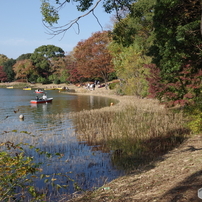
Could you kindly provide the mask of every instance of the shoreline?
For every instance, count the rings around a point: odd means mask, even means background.
[[[141,202],[158,201],[164,202],[171,201],[200,201],[197,194],[199,189],[202,188],[201,182],[202,178],[201,170],[202,158],[201,160],[202,148],[201,149],[202,141],[202,137],[200,133],[189,138],[178,147],[177,147],[160,157],[158,161],[150,163],[145,169],[132,172],[129,174],[118,178],[106,184],[94,191],[88,191],[81,195],[75,193],[74,198],[68,200],[66,195],[65,197],[59,201],[84,202],[82,201],[91,202],[101,202],[105,201],[122,202],[122,201],[129,202],[137,201]],[[111,109],[118,110],[120,106],[134,104],[138,107],[142,106],[145,109],[149,109],[155,111],[160,109],[161,110],[165,109],[163,105],[159,105],[158,100],[146,99],[141,99],[135,96],[122,96],[116,95],[115,91],[111,90],[101,89],[96,88],[93,92],[73,85],[66,85],[60,84],[59,86],[65,86],[71,89],[75,90],[75,92],[60,92],[63,93],[67,93],[71,94],[101,96],[112,98],[117,100],[120,102],[115,105],[103,108],[104,109]],[[45,85],[33,84],[32,88],[41,88],[53,86],[53,84]],[[9,85],[13,85],[10,82]]]
[[[99,88],[96,85],[95,90],[89,90],[82,87],[77,87],[76,85],[72,84],[44,84],[38,83],[34,84],[30,84],[19,82],[12,82],[10,83],[0,83],[0,86],[12,86],[18,88],[20,87],[18,86],[29,86],[33,88],[34,89],[40,88],[46,90],[54,89],[55,88],[66,87],[71,91],[60,91],[61,93],[70,94],[84,95],[89,96],[93,95],[94,96],[106,97],[114,99],[118,101],[118,103],[114,105],[113,104],[113,108],[124,106],[132,105],[136,105],[136,106],[144,109],[145,110],[149,110],[156,111],[165,109],[163,105],[160,105],[158,100],[143,98],[139,98],[136,96],[129,96],[125,95],[121,96],[116,94],[115,90],[105,89],[105,87]]]

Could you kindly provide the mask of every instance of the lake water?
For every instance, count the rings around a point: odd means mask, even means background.
[[[87,110],[99,108],[110,105],[111,102],[117,102],[112,99],[103,97],[93,96],[85,96],[60,93],[56,90],[50,90],[46,91],[48,97],[53,97],[53,102],[45,104],[30,104],[30,100],[36,97],[34,90],[28,91],[20,89],[6,89],[0,88],[0,129],[1,133],[0,138],[0,142],[10,141],[17,143],[21,142],[30,144],[44,151],[52,153],[61,153],[63,154],[62,158],[52,157],[54,158],[48,160],[43,156],[38,155],[32,151],[28,149],[27,153],[34,156],[38,162],[45,162],[42,166],[43,173],[49,175],[54,175],[54,173],[62,173],[55,182],[68,185],[68,189],[63,190],[64,193],[72,193],[75,191],[74,186],[75,181],[84,190],[101,186],[105,183],[110,181],[124,174],[124,171],[120,170],[113,165],[111,161],[111,154],[98,150],[93,149],[93,146],[89,146],[83,142],[78,142],[75,135],[73,122],[64,115],[70,112],[77,112],[83,110]],[[42,190],[45,186],[42,181],[36,181],[36,185]],[[20,114],[24,115],[24,120],[20,120],[19,117]]]

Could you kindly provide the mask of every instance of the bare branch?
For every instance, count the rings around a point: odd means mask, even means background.
[[[44,25],[47,29],[48,30],[47,34],[54,36],[50,38],[52,38],[57,35],[58,35],[62,34],[62,38],[60,39],[62,39],[67,31],[75,24],[77,25],[77,34],[81,33],[80,32],[79,24],[78,21],[82,18],[90,14],[91,12],[96,19],[101,28],[103,29],[103,27],[102,27],[100,22],[99,21],[99,20],[94,13],[94,11],[98,5],[102,0],[98,0],[92,8],[93,9],[91,9],[83,15],[78,16],[78,17],[73,20],[72,20],[68,23],[62,26],[48,26],[43,22]],[[57,9],[61,9],[61,7],[67,2],[65,2],[61,4]]]

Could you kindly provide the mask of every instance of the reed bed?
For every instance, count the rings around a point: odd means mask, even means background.
[[[78,140],[82,142],[85,142],[90,145],[102,145],[104,151],[105,150],[112,151],[112,154],[115,158],[118,157],[129,159],[148,157],[149,158],[153,158],[160,154],[164,153],[178,145],[185,139],[187,138],[190,132],[186,127],[187,118],[185,116],[182,111],[177,113],[161,107],[157,108],[152,105],[147,105],[139,103],[129,103],[131,104],[119,105],[116,107],[108,107],[96,110],[87,111],[82,111],[78,113],[70,113],[69,117],[73,120]]]

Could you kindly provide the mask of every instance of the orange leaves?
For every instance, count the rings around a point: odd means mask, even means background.
[[[114,71],[111,61],[112,58],[107,47],[110,43],[110,39],[107,31],[103,31],[105,32],[98,32],[94,33],[91,37],[84,41],[79,42],[76,47],[75,49],[74,56],[76,58],[78,71],[84,77],[89,78],[100,77],[104,79],[106,81],[109,73]]]

